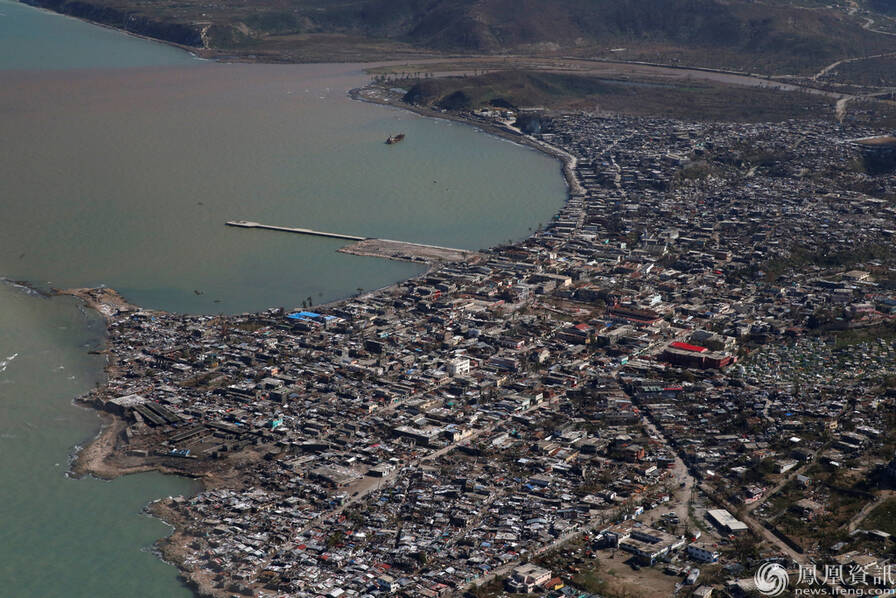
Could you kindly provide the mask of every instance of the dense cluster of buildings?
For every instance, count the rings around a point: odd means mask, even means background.
[[[89,400],[129,421],[123,458],[216,476],[212,488],[169,505],[180,516],[181,569],[217,592],[262,596],[438,596],[461,592],[472,584],[502,574],[512,590],[550,590],[553,571],[518,567],[576,535],[593,529],[647,566],[674,553],[703,564],[720,560],[719,547],[631,521],[644,510],[675,502],[677,460],[723,504],[761,504],[768,483],[750,474],[760,462],[795,474],[813,458],[846,464],[882,441],[889,397],[883,389],[894,365],[894,339],[873,339],[844,349],[818,337],[820,331],[861,331],[892,324],[896,307],[894,256],[896,206],[886,199],[894,181],[857,171],[852,140],[872,133],[810,122],[749,126],[579,115],[545,120],[539,138],[570,153],[582,193],[575,193],[547,227],[524,241],[438,268],[388,289],[311,310],[211,318],[122,309],[110,322],[111,378]],[[745,525],[719,508],[706,517],[718,526]]]

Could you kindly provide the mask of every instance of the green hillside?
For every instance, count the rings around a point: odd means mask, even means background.
[[[189,0],[27,0],[52,9],[172,41],[205,48],[209,54],[251,55],[266,60],[376,59],[412,53],[536,54],[543,56],[575,55],[592,57],[610,55],[628,59],[677,61],[683,64],[732,68],[777,74],[806,72],[839,58],[896,50],[896,39],[861,29],[862,19],[838,8],[802,8],[783,0],[770,0],[760,3],[749,0],[252,0],[227,0],[217,3]]]

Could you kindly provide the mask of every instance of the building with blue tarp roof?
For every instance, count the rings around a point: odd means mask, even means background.
[[[291,313],[286,316],[289,319],[303,321],[311,321],[324,324],[339,319],[335,316],[329,315],[325,315],[313,312],[303,310],[298,312]]]
[[[320,317],[322,315],[314,312],[306,311],[299,311],[301,312],[296,312],[288,315],[287,317],[293,319],[312,319]]]

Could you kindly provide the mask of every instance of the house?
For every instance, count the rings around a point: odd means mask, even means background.
[[[726,509],[715,509],[706,511],[707,518],[715,525],[724,531],[731,534],[735,534],[744,532],[748,529],[746,525],[732,516]]]
[[[699,562],[706,563],[713,563],[718,562],[720,555],[719,551],[715,550],[710,544],[702,543],[693,543],[688,545],[686,550],[689,557]]]
[[[630,527],[630,537],[624,540],[620,539],[618,545],[620,549],[633,554],[643,563],[647,565],[652,565],[661,557],[681,547],[684,543],[683,539],[659,530],[642,527]]]
[[[801,499],[790,506],[790,510],[800,516],[812,520],[822,511],[822,506],[817,502],[810,499]]]
[[[647,565],[652,565],[659,558],[668,552],[668,547],[648,542],[634,538],[629,539],[619,543],[619,548],[636,556],[638,560]]]
[[[613,317],[627,321],[637,325],[645,326],[654,324],[661,319],[661,315],[651,310],[643,309],[616,304],[608,310],[608,314]]]
[[[583,323],[569,326],[562,329],[556,333],[557,338],[573,345],[582,345],[590,343],[593,332],[593,328],[587,324]]]
[[[144,405],[149,400],[137,394],[130,394],[108,400],[105,404],[106,408],[111,412],[121,415],[125,414],[130,409],[134,409],[138,406]]]
[[[620,452],[625,461],[632,463],[642,460],[647,455],[645,450],[641,445],[633,444],[623,448]]]
[[[763,494],[764,490],[763,488],[756,486],[749,486],[744,489],[744,495],[743,500],[744,504],[750,504],[755,502],[759,500]]]
[[[613,526],[604,531],[600,536],[602,540],[601,542],[601,546],[618,547],[620,543],[630,538],[631,536],[631,528],[633,523],[631,521],[627,521]]]
[[[530,593],[543,586],[552,579],[552,574],[550,570],[543,568],[531,563],[528,563],[514,568],[510,576],[506,582],[507,587],[509,591],[519,593]]]
[[[702,585],[696,588],[692,594],[693,598],[710,598],[712,594],[713,590],[712,586]]]
[[[471,367],[471,363],[469,359],[465,358],[456,358],[449,363],[448,368],[449,374],[453,377],[460,376],[464,376],[470,373]]]
[[[789,459],[791,460],[779,460],[775,462],[776,473],[783,474],[797,466],[798,462],[795,460]]]
[[[660,355],[660,359],[674,365],[688,368],[711,369],[721,369],[735,362],[736,358],[723,352],[717,351],[710,351],[705,347],[675,341],[669,344]]]
[[[386,592],[393,593],[399,589],[399,585],[396,580],[392,577],[388,575],[383,575],[376,579],[376,583],[379,589]]]

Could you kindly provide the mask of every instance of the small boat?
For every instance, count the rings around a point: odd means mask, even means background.
[[[402,133],[397,135],[391,136],[389,136],[386,141],[386,144],[390,144],[389,145],[397,143],[405,139],[405,134]]]

